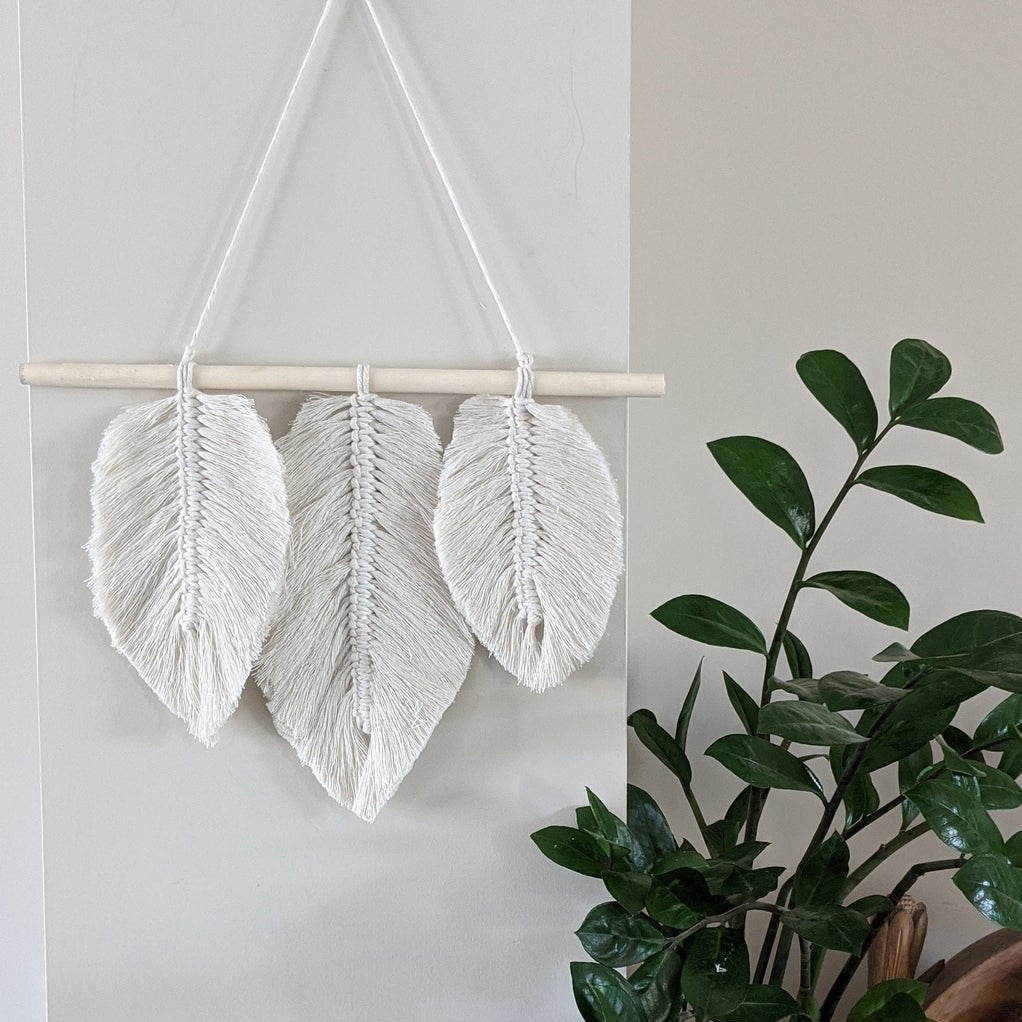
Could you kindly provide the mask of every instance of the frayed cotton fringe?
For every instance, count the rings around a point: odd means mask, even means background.
[[[456,604],[480,640],[510,673],[536,692],[557,685],[591,657],[605,629],[623,563],[623,521],[615,485],[604,456],[575,416],[565,407],[539,404],[520,394],[512,398],[479,395],[462,403],[455,418],[453,438],[445,453],[434,527],[439,562]]]
[[[350,397],[313,397],[302,407],[288,435],[281,442],[294,536],[278,613],[256,673],[277,728],[334,799],[369,822],[396,791],[461,686],[471,662],[473,640],[452,602],[439,570],[431,527],[441,463],[441,448],[428,414],[420,406],[359,393]]]
[[[246,397],[202,394],[188,386],[175,397],[128,408],[111,422],[103,437],[93,469],[91,537],[87,546],[93,568],[90,581],[96,615],[107,626],[112,642],[167,707],[185,721],[192,736],[211,746],[221,726],[235,709],[266,632],[282,580],[289,530],[282,466],[264,421]]]

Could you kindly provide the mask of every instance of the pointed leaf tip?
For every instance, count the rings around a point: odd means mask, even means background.
[[[805,353],[796,363],[796,371],[810,392],[847,432],[861,455],[876,438],[878,419],[876,404],[860,371],[850,359],[842,353],[834,350],[818,350]]]
[[[920,466],[902,465],[887,465],[869,469],[861,473],[855,481],[859,484],[891,494],[928,511],[957,519],[982,523],[983,519],[977,500],[969,488],[958,479],[937,470]]]
[[[896,416],[909,407],[930,397],[941,389],[951,377],[951,365],[946,356],[927,342],[917,339],[906,339],[897,343],[892,350],[890,365],[890,385],[889,408],[892,416]]]
[[[815,514],[813,498],[803,471],[788,451],[776,444],[761,438],[749,436],[734,436],[713,441],[708,444],[710,452],[726,475],[757,509],[787,534],[803,549],[815,531]]]

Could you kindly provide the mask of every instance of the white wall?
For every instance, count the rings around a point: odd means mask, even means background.
[[[6,442],[0,447],[0,476],[4,481],[4,527],[0,534],[0,625],[4,653],[0,666],[0,689],[4,711],[0,734],[0,945],[0,1005],[8,1017],[34,1022],[44,1015],[43,901],[32,542],[29,393],[18,382],[16,367],[26,352],[26,321],[22,202],[17,2],[6,0],[0,4],[0,159],[0,411],[0,430]]]
[[[532,697],[483,656],[398,795],[371,828],[332,803],[274,732],[260,697],[249,692],[212,753],[193,743],[110,647],[85,590],[89,468],[103,427],[121,405],[154,395],[95,391],[36,391],[33,400],[48,995],[50,1022],[104,1020],[522,1019],[575,1017],[566,965],[578,952],[572,932],[588,908],[588,885],[544,862],[529,840],[530,830],[569,817],[588,782],[620,805],[624,791],[624,596],[594,662],[558,692]],[[45,0],[22,7],[29,312],[33,360],[172,361],[180,350],[246,180],[316,17],[319,0],[129,5],[112,1],[74,6]],[[622,369],[627,363],[628,3],[575,0],[431,4],[393,0],[380,5],[429,112],[517,323],[541,365]],[[316,92],[270,181],[277,193],[256,218],[218,307],[200,360],[512,366],[510,346],[370,42],[363,16],[339,3],[327,50],[315,60]],[[624,402],[579,402],[574,406],[605,450],[624,489]],[[4,989],[6,1017],[41,1019],[38,973]],[[279,435],[302,396],[260,395],[257,403]],[[447,435],[455,399],[426,402]],[[4,680],[35,696],[27,664]],[[35,759],[23,748],[21,780],[30,781]],[[25,810],[24,849],[33,848],[32,814]],[[38,916],[24,910],[24,930],[38,937]],[[22,350],[5,346],[8,379]],[[10,442],[25,450],[24,428]]]
[[[630,421],[629,705],[674,715],[702,648],[661,628],[646,615],[667,598],[686,592],[704,592],[738,605],[770,631],[796,559],[795,547],[730,485],[704,448],[711,438],[740,433],[762,434],[788,447],[804,466],[821,504],[850,468],[851,444],[800,383],[792,367],[799,353],[834,346],[858,362],[884,402],[888,351],[902,337],[924,337],[948,353],[956,370],[947,391],[986,403],[1000,423],[1008,452],[994,459],[928,433],[894,436],[880,462],[918,461],[956,473],[975,488],[988,524],[981,526],[937,518],[876,492],[856,492],[818,553],[820,567],[875,570],[901,585],[913,606],[912,635],[962,610],[993,606],[1019,612],[1022,481],[1020,314],[1022,310],[1022,118],[1022,5],[969,0],[955,3],[702,0],[640,0],[634,10],[632,368],[667,371],[671,394],[664,403],[632,403]],[[823,593],[807,593],[797,609],[793,628],[810,643],[820,669],[868,668],[870,655],[900,636],[851,613]],[[917,886],[932,920],[924,964],[957,950],[990,928],[940,873]],[[693,744],[697,751],[736,726],[719,680],[722,667],[758,691],[756,657],[710,649]],[[815,822],[815,811],[801,800],[773,797],[761,836],[778,843],[781,858]],[[636,745],[630,759],[630,777],[668,799],[670,788],[658,766]],[[932,841],[914,845],[879,875],[876,889],[887,891],[915,858],[932,859],[942,846]],[[718,807],[733,790],[720,767],[705,761],[697,766],[697,783]],[[1009,832],[1022,826],[1017,813],[1003,821]]]

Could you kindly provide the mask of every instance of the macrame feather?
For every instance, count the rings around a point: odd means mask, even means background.
[[[481,640],[503,666],[529,688],[539,691],[557,685],[591,657],[604,631],[622,567],[622,517],[615,485],[603,454],[573,414],[565,407],[539,404],[522,397],[476,396],[463,403],[456,415],[452,440],[445,453],[434,534],[441,566],[456,604]]]
[[[277,616],[256,673],[276,726],[334,799],[370,822],[394,793],[463,683],[471,660],[473,639],[454,607],[439,570],[431,530],[442,452],[429,415],[421,407],[364,393],[346,397],[316,397],[307,401],[281,443],[294,535]]]
[[[186,722],[190,733],[209,746],[236,706],[264,637],[282,578],[289,532],[282,466],[266,426],[249,399],[233,395],[205,395],[187,385],[175,397],[130,407],[113,420],[105,431],[93,469],[93,525],[89,545],[95,613],[108,628],[114,647],[125,656],[163,703]]]

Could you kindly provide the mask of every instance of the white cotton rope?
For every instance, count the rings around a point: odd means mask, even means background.
[[[481,273],[495,304],[520,362],[526,357],[525,350],[512,324],[510,316],[460,201],[457,196],[436,145],[394,53],[380,20],[373,0],[363,0],[382,48],[413,118],[426,149],[472,251]]]
[[[181,363],[192,361],[201,334],[217,298],[220,284],[235,251],[240,234],[247,220],[255,198],[281,136],[284,125],[293,106],[296,95],[309,67],[313,53],[330,13],[334,0],[326,0],[310,40],[299,65],[280,113],[252,180],[240,212],[222,256],[211,286],[190,338],[182,354]]]

